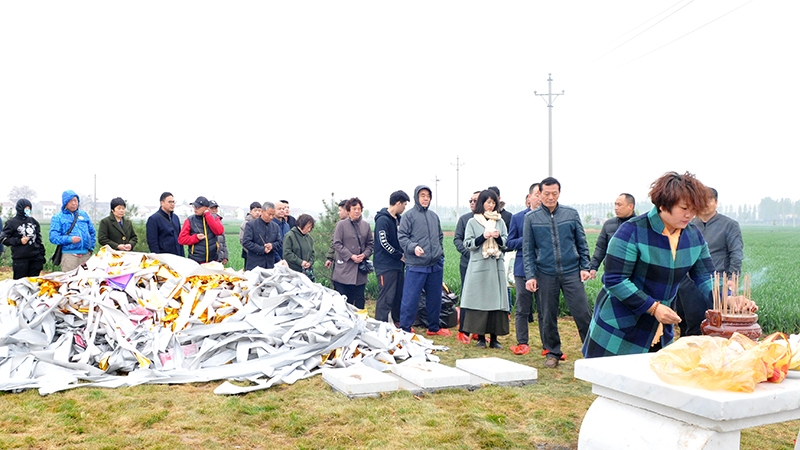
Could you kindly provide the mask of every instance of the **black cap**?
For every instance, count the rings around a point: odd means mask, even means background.
[[[209,201],[206,197],[202,196],[199,196],[192,204],[193,206],[198,207],[203,207],[203,206],[207,207],[210,205]]]
[[[261,204],[260,202],[252,202],[250,205],[250,209],[251,211],[254,209],[258,208],[260,209],[262,205]]]
[[[209,200],[209,207],[212,208],[217,207],[219,206],[217,202],[214,200]]]

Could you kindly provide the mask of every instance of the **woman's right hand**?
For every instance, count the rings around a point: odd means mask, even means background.
[[[660,323],[665,324],[676,324],[681,322],[681,319],[677,313],[669,307],[659,303],[654,312],[654,316]]]

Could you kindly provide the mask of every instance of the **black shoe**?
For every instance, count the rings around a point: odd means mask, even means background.
[[[486,348],[487,345],[485,340],[481,340],[479,339],[476,345],[479,348]]]
[[[493,349],[501,349],[503,348],[501,344],[495,340],[491,340],[489,344],[489,347]]]

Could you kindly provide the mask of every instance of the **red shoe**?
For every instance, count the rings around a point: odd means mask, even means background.
[[[518,355],[524,355],[529,353],[530,349],[528,345],[526,344],[520,344],[515,346],[511,346],[510,348],[513,354]]]
[[[462,332],[458,332],[457,337],[456,335],[457,340],[463,344],[469,344],[470,342],[470,337],[466,334]]]
[[[562,361],[566,361],[567,359],[567,355],[562,353],[560,360]],[[541,354],[543,355],[541,356],[546,356],[549,352],[549,350],[543,349]]]
[[[473,340],[477,341],[479,337],[478,338],[478,334],[472,334],[471,336],[471,340]]]
[[[439,330],[435,332],[429,330],[425,333],[429,336],[446,336],[448,337],[452,335],[449,329],[444,328],[440,328]]]

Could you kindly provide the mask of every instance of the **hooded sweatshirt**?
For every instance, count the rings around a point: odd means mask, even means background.
[[[405,263],[410,267],[432,267],[443,261],[443,234],[438,215],[427,207],[423,207],[419,202],[419,194],[422,189],[428,190],[432,195],[432,191],[428,186],[420,185],[415,188],[414,199],[415,203],[414,207],[406,211],[400,224],[398,236],[401,247],[405,256]],[[424,251],[423,256],[417,256],[414,250],[419,245]]]
[[[42,241],[41,228],[37,220],[31,216],[27,216],[23,213],[26,207],[31,209],[32,205],[30,201],[26,199],[19,199],[16,204],[16,216],[10,219],[3,228],[2,232],[3,238],[2,243],[11,247],[12,257],[13,260],[44,258],[45,254],[45,248]],[[26,244],[22,244],[22,238],[27,236],[28,240]]]
[[[403,270],[405,265],[402,260],[403,252],[398,239],[398,231],[401,218],[399,214],[396,218],[389,213],[388,208],[383,208],[377,214],[375,218],[374,245],[374,250],[373,259],[376,275],[392,271]]]
[[[84,254],[92,251],[95,245],[96,237],[95,229],[90,218],[86,212],[78,209],[74,213],[66,209],[67,203],[73,198],[77,198],[80,203],[79,197],[73,190],[67,190],[62,193],[62,210],[52,218],[50,228],[49,238],[50,242],[56,245],[61,245],[63,253]],[[72,239],[73,235],[82,238],[79,242],[73,244]],[[69,234],[66,233],[72,225],[75,220],[75,225]]]

